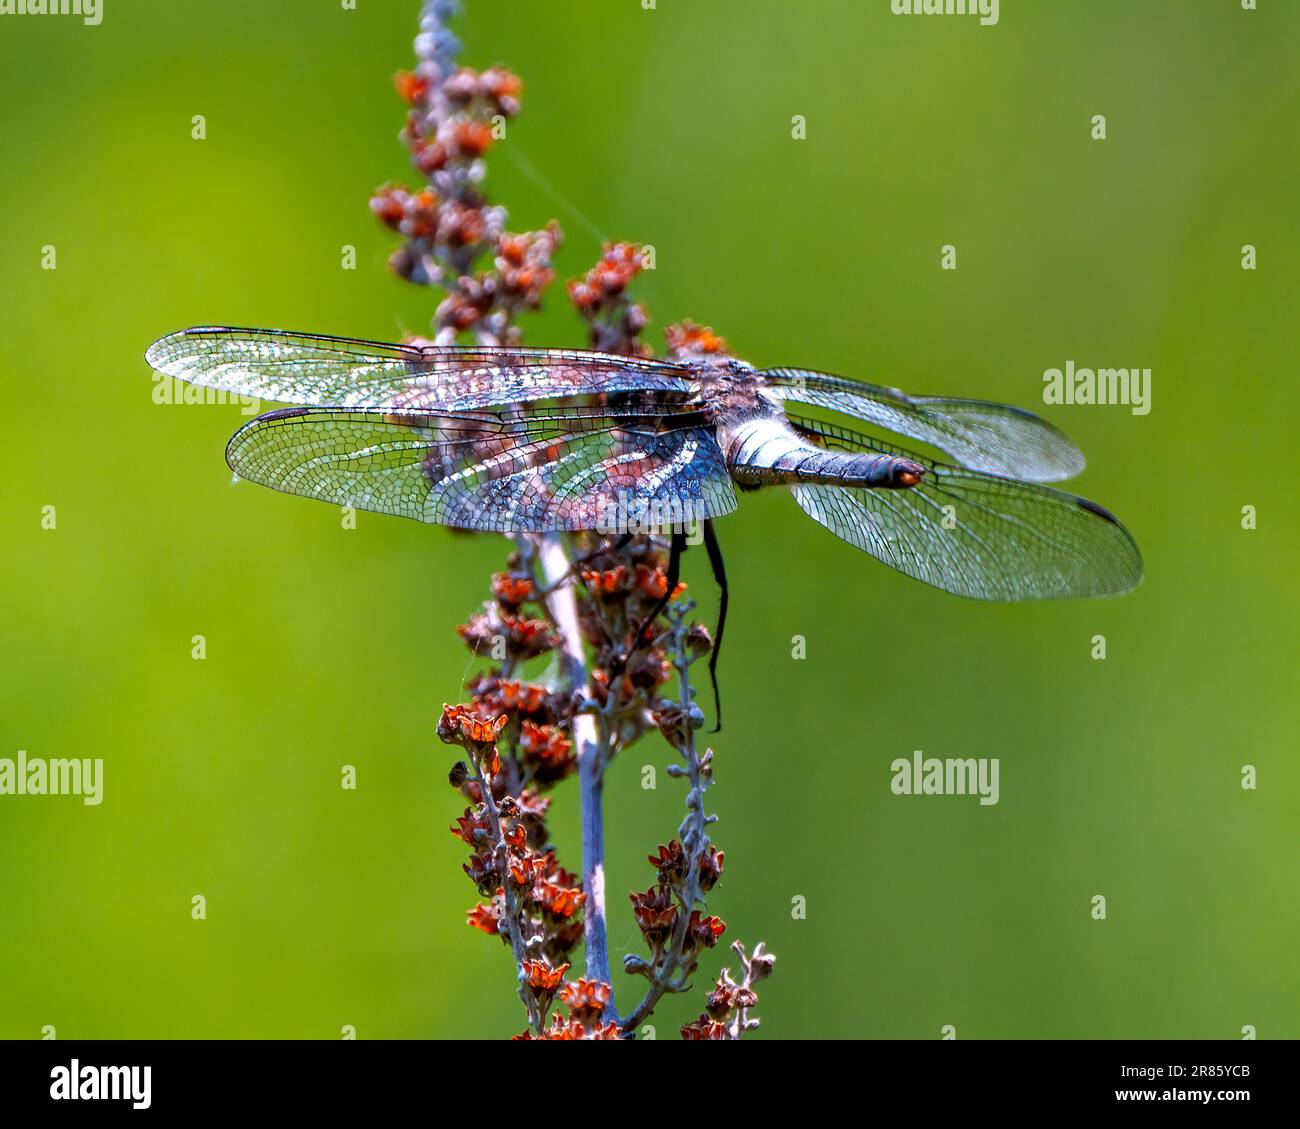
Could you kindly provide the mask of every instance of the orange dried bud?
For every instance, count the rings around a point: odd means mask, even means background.
[[[486,223],[482,212],[479,208],[458,205],[444,208],[439,227],[439,237],[449,243],[468,245],[481,241],[486,231]]]
[[[483,72],[479,77],[479,84],[484,93],[494,98],[517,98],[521,95],[523,86],[522,81],[518,76],[502,67],[491,67]]]
[[[508,865],[511,877],[517,886],[531,886],[545,870],[545,862],[541,856],[531,855],[509,859]]]
[[[564,777],[576,765],[576,759],[571,753],[572,743],[561,731],[551,726],[537,724],[525,719],[521,724],[520,747],[524,755],[533,766],[537,780],[543,784],[552,783]]]
[[[656,886],[643,893],[633,893],[629,895],[633,905],[634,917],[648,944],[656,949],[667,939],[673,928],[677,914],[670,891],[667,886]]]
[[[595,594],[606,596],[626,591],[626,580],[628,573],[626,566],[620,564],[613,569],[605,571],[593,570],[583,570],[581,574],[584,582],[588,588]]]
[[[458,103],[467,102],[478,93],[479,81],[479,74],[470,68],[460,68],[444,80],[442,87],[442,93],[452,101]]]
[[[545,686],[525,683],[518,681],[501,679],[496,687],[498,696],[503,708],[514,710],[521,713],[538,713],[545,707],[548,691]]]
[[[723,338],[713,333],[712,328],[699,326],[689,321],[667,327],[664,332],[669,354],[678,359],[693,357],[725,355],[727,350],[726,342]]]
[[[492,592],[499,602],[511,608],[516,608],[526,600],[532,596],[534,587],[532,580],[525,577],[515,577],[503,572],[495,573],[492,579]]]
[[[512,648],[522,652],[528,658],[553,649],[558,644],[558,637],[549,621],[520,616],[504,615],[501,620],[508,642]]]
[[[680,1028],[681,1037],[685,1041],[699,1040],[710,1041],[726,1041],[728,1037],[727,1029],[724,1024],[711,1019],[706,1015],[702,1015],[699,1019]]]
[[[494,747],[498,737],[508,721],[508,715],[503,714],[495,719],[482,718],[465,706],[445,704],[437,726],[437,734],[444,743],[461,745],[472,751],[482,753]]]
[[[456,148],[461,154],[472,157],[481,156],[492,144],[494,140],[491,126],[486,123],[475,121],[461,121],[456,124],[453,133]]]
[[[490,907],[480,904],[467,914],[467,924],[491,936],[501,935],[499,920]]]
[[[643,564],[637,564],[636,582],[639,589],[649,598],[656,601],[662,599],[667,590],[667,574],[662,567],[651,568]],[[685,583],[679,582],[673,590],[672,598],[676,598],[688,588]]]
[[[585,315],[591,316],[607,304],[617,305],[626,287],[644,268],[643,250],[638,245],[623,243],[606,243],[603,248],[602,257],[583,279],[569,282],[568,290],[571,302]]]
[[[522,265],[529,246],[528,237],[520,235],[503,234],[498,242],[498,252],[509,265],[518,266]]]
[[[688,868],[688,862],[680,842],[674,839],[667,844],[658,847],[657,854],[648,856],[648,860],[659,872],[661,882],[666,885],[680,884],[685,879]]]
[[[371,211],[387,226],[398,231],[405,214],[404,197],[405,191],[390,185],[378,190],[370,201]]]
[[[534,899],[545,911],[558,918],[570,918],[585,904],[586,894],[580,889],[570,888],[549,880],[543,880],[538,882],[534,889]]]
[[[703,917],[697,909],[691,913],[686,932],[686,947],[689,949],[695,946],[713,947],[726,928],[725,923],[719,918],[715,916]]]
[[[560,999],[568,1008],[572,1018],[579,1021],[595,1022],[599,1019],[610,998],[611,990],[609,985],[600,981],[581,978],[564,985],[560,992]]]
[[[467,809],[463,816],[457,817],[457,825],[450,828],[451,833],[468,845],[477,849],[486,842],[490,831],[490,824],[483,815],[477,814],[471,809]]]
[[[438,142],[429,143],[419,142],[413,146],[413,162],[418,169],[426,174],[440,170],[446,165],[449,155],[445,146]]]
[[[563,975],[571,966],[566,962],[555,968],[543,960],[523,960],[521,965],[526,985],[536,993],[549,995],[555,992],[563,982]]]
[[[429,80],[425,77],[406,71],[399,71],[394,77],[394,85],[397,91],[404,101],[411,105],[424,101],[427,96],[429,88]]]
[[[460,294],[450,294],[439,311],[440,320],[444,325],[449,325],[458,330],[467,330],[477,323],[482,315],[477,305],[465,299]]]
[[[571,303],[580,311],[586,311],[591,309],[599,303],[599,293],[587,281],[572,280],[567,285],[567,290]]]
[[[720,877],[723,869],[725,853],[709,846],[704,852],[700,859],[698,880],[701,890],[707,894],[716,884]]]

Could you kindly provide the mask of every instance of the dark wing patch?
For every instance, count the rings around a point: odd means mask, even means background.
[[[588,409],[447,414],[382,413],[348,408],[291,408],[268,413],[248,423],[231,439],[226,456],[237,475],[287,493],[458,528],[504,532],[595,529],[621,532],[628,521],[657,526],[721,516],[736,508],[735,494],[713,431],[694,413],[639,415],[633,412],[614,415]]]

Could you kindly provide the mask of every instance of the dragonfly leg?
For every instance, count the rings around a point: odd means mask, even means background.
[[[666,572],[666,586],[664,594],[657,602],[652,611],[644,618],[636,629],[633,638],[632,649],[628,656],[629,661],[641,645],[644,633],[656,620],[670,601],[679,581],[681,557],[686,547],[686,535],[684,531],[674,531],[671,536],[671,544],[669,561]]]
[[[711,733],[720,731],[722,718],[719,688],[717,678],[717,667],[725,626],[728,603],[728,587],[724,563],[719,543],[717,539],[712,520],[705,519],[704,524],[704,541],[715,580],[719,588],[720,594],[719,612],[716,635],[709,661],[709,669],[715,700],[716,723]]]

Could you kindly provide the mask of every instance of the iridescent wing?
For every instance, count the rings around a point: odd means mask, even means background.
[[[372,411],[347,407],[298,408],[268,412],[244,426],[230,441],[226,458],[238,475],[283,492],[459,528],[505,532],[594,529],[619,533],[637,525],[657,528],[726,514],[737,506],[732,484],[714,434],[694,411],[607,411],[584,408],[426,414]]]
[[[149,364],[164,374],[207,388],[282,403],[418,411],[470,411],[485,407],[607,393],[644,392],[680,402],[693,391],[690,370],[674,363],[578,350],[403,345],[281,331],[200,326],[166,336],[152,344],[145,355]]]
[[[807,370],[782,368],[760,371],[771,392],[781,399],[837,411],[936,447],[972,470],[1037,482],[1055,481],[1076,475],[1085,467],[1082,453],[1056,427],[1029,412],[1013,406],[986,401],[941,397],[911,397],[898,390],[859,382]]]
[[[799,506],[838,536],[901,572],[956,595],[988,600],[1015,600],[1115,594],[1134,588],[1142,577],[1142,556],[1129,533],[1114,516],[1093,502],[1057,490],[936,462],[855,433],[795,418],[791,423],[809,440],[840,451],[903,454],[927,467],[920,484],[907,489],[875,489],[817,485],[791,487]]]

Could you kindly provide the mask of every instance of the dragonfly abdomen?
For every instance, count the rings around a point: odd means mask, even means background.
[[[747,420],[724,431],[723,444],[731,474],[741,485],[756,486],[778,484],[820,484],[852,487],[905,488],[917,485],[925,471],[923,466],[905,457],[880,453],[851,453],[827,450],[807,441],[781,420],[766,417]]]

